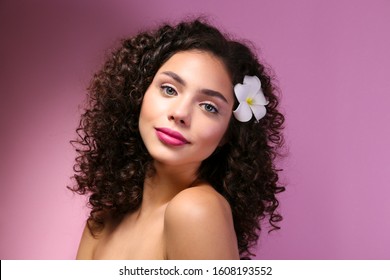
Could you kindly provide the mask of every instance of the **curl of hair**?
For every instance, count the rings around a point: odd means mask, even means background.
[[[93,235],[101,230],[107,217],[120,219],[125,214],[135,210],[141,205],[144,179],[152,160],[142,141],[138,127],[139,114],[144,94],[159,68],[175,53],[188,50],[197,50],[210,52],[223,61],[231,76],[232,84],[242,83],[245,75],[260,77],[263,91],[269,102],[266,116],[258,122],[252,120],[246,123],[238,122],[233,116],[225,136],[225,144],[217,149],[210,157],[203,161],[198,172],[199,178],[208,182],[227,199],[231,206],[240,254],[244,259],[252,255],[250,248],[257,242],[261,228],[259,222],[267,216],[272,229],[279,229],[277,223],[282,220],[282,216],[276,212],[279,204],[276,194],[285,190],[278,182],[278,173],[274,161],[283,142],[282,129],[285,117],[278,111],[277,90],[265,68],[258,60],[255,54],[244,44],[230,39],[214,27],[200,20],[179,23],[175,26],[165,24],[155,31],[143,32],[131,38],[122,40],[121,46],[111,54],[101,70],[95,74],[88,89],[88,103],[77,130],[78,138],[72,142],[78,153],[74,167],[76,184],[71,190],[80,194],[88,194],[91,209],[88,225]]]

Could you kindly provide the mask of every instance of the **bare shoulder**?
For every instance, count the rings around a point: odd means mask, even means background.
[[[81,237],[76,257],[76,259],[80,259],[87,260],[94,259],[94,257],[95,251],[101,239],[106,233],[108,225],[107,225],[100,231],[94,234],[93,235],[88,225],[88,220],[87,220]]]
[[[221,195],[210,186],[206,185],[189,188],[182,191],[173,198],[167,206],[166,215],[171,216],[177,214],[175,210],[188,211],[193,215],[203,215],[205,211],[209,214],[211,214],[215,211],[220,214],[224,213],[225,214],[231,215],[231,212],[229,204],[223,196]]]
[[[84,260],[93,258],[93,252],[95,247],[97,243],[97,239],[92,235],[87,225],[85,225],[81,238],[78,249],[76,257],[76,259],[84,259]]]
[[[164,223],[164,231],[166,244],[166,254],[168,259],[238,259],[238,254],[237,243],[230,206],[226,199],[217,192],[211,186],[203,185],[184,190],[175,196],[168,205],[165,212]]]

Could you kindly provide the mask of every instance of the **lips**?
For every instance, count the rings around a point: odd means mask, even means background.
[[[177,146],[181,146],[190,143],[183,135],[176,131],[166,128],[155,128],[157,136],[159,140],[168,145]]]

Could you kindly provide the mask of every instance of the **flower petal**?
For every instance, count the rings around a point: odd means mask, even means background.
[[[242,102],[246,102],[246,98],[249,96],[249,92],[246,87],[245,85],[240,84],[236,84],[234,88],[234,91],[237,99],[240,103]]]
[[[237,120],[241,122],[245,122],[249,121],[252,117],[252,111],[248,103],[245,102],[241,103],[240,103],[236,110],[232,112]]]
[[[256,76],[245,76],[244,79],[243,83],[246,88],[247,92],[248,90],[248,95],[249,97],[253,97],[261,88],[261,83],[260,79]]]
[[[267,105],[269,103],[266,99],[264,95],[262,90],[260,89],[253,98],[253,104],[256,105]]]
[[[252,110],[252,111],[257,121],[258,121],[266,115],[266,110],[265,106],[259,105],[254,105],[249,108]]]

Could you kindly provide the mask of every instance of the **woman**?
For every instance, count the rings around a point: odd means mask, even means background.
[[[77,185],[72,189],[79,194],[88,194],[91,213],[84,230],[77,255],[77,259],[232,259],[247,258],[252,255],[250,248],[256,243],[260,229],[259,221],[267,216],[272,228],[276,229],[281,217],[276,211],[278,201],[275,195],[285,189],[278,185],[278,176],[274,161],[283,142],[281,133],[284,117],[277,109],[278,101],[271,79],[250,49],[242,43],[231,40],[215,28],[198,20],[183,22],[175,26],[165,25],[154,31],[144,32],[122,42],[122,46],[111,55],[100,72],[95,75],[89,88],[89,103],[78,128],[79,139],[75,142],[79,154],[74,168]]]

